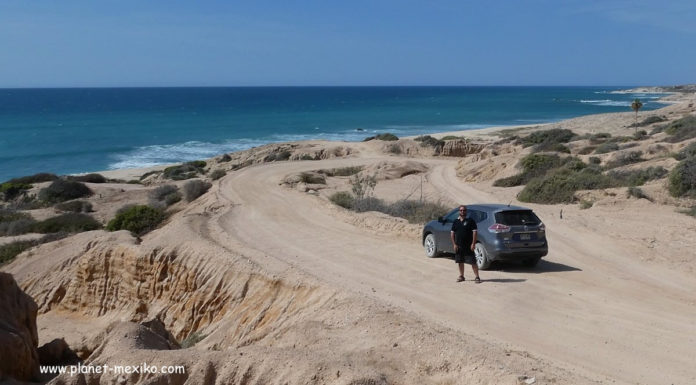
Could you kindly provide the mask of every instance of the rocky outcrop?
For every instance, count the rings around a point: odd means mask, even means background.
[[[70,348],[64,339],[60,338],[57,338],[49,342],[38,348],[39,360],[42,365],[73,365],[78,363],[79,359],[75,353]]]
[[[362,174],[367,176],[374,175],[377,180],[388,180],[399,179],[409,175],[422,173],[428,171],[428,166],[422,163],[408,160],[409,161],[398,161],[396,162],[384,161],[373,164],[365,168],[362,172]]]
[[[479,144],[473,143],[467,140],[448,140],[444,145],[441,152],[441,156],[459,157],[463,157],[471,154],[475,154],[480,152],[484,147],[483,145]]]
[[[9,377],[23,381],[38,380],[39,369],[38,338],[36,323],[37,306],[33,299],[19,288],[15,280],[11,274],[0,272],[0,381],[5,377]]]

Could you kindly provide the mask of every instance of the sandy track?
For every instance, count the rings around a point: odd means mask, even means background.
[[[320,198],[288,189],[278,184],[286,175],[316,168],[314,162],[283,162],[261,165],[241,170],[223,179],[218,194],[227,206],[210,224],[210,232],[218,242],[232,244],[238,251],[280,275],[289,267],[305,272],[338,288],[377,298],[483,339],[550,359],[557,364],[595,378],[615,380],[620,383],[683,384],[696,382],[696,307],[693,294],[696,290],[696,280],[677,271],[637,263],[609,238],[591,232],[579,233],[555,218],[542,216],[549,228],[550,254],[534,271],[510,266],[503,270],[482,272],[485,284],[455,283],[456,269],[451,259],[425,259],[419,239],[381,235],[341,221],[340,210]],[[454,160],[421,160],[432,167],[426,180],[455,202],[496,202],[495,197],[462,182],[456,177]],[[393,158],[394,157],[322,161],[321,168],[339,167]]]

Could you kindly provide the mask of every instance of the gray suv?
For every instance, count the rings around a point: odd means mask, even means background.
[[[519,261],[524,265],[530,267],[536,266],[540,259],[548,253],[548,245],[546,237],[545,226],[532,210],[524,207],[499,204],[474,204],[467,206],[467,217],[473,219],[477,225],[477,242],[475,246],[475,254],[478,267],[482,269],[488,268],[493,261]],[[423,229],[422,240],[427,257],[435,257],[443,253],[454,253],[450,233],[452,224],[458,216],[458,207],[445,215],[427,223]]]

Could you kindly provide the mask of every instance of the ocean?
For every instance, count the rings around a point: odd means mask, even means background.
[[[319,139],[343,141],[359,141],[376,134],[390,132],[400,137],[437,132],[552,122],[583,115],[630,110],[633,98],[640,98],[644,105],[642,111],[660,108],[659,94],[631,94],[616,92],[629,87],[213,87],[209,88],[89,88],[51,89],[0,89],[0,180],[42,172],[65,174],[127,168],[137,168],[207,158],[223,153],[241,150],[274,142]]]

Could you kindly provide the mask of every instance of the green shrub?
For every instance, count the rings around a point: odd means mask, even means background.
[[[10,261],[18,255],[24,251],[36,245],[36,241],[16,241],[8,244],[0,245],[0,265]]]
[[[31,232],[35,222],[31,215],[17,211],[11,210],[0,209],[0,236],[8,236],[19,235]]]
[[[149,195],[150,200],[153,206],[159,206],[164,204],[164,207],[169,206],[181,200],[182,196],[177,186],[173,185],[164,185],[158,187],[150,192]]]
[[[163,174],[164,177],[169,179],[176,180],[183,180],[190,179],[195,177],[199,174],[203,174],[206,166],[206,161],[191,161],[180,165],[168,167],[164,169]]]
[[[37,200],[36,194],[27,194],[26,192],[22,192],[20,196],[4,205],[5,208],[15,210],[31,210],[44,208],[50,206],[50,203],[44,202]]]
[[[569,148],[565,145],[558,143],[560,144],[555,144],[551,146],[548,150],[558,152],[570,154],[571,152]]]
[[[508,187],[519,186],[525,184],[528,180],[526,179],[524,174],[517,174],[512,176],[495,180],[493,183],[493,186],[502,187]]]
[[[285,161],[291,158],[292,152],[288,150],[279,150],[271,153],[265,157],[264,158],[264,162],[281,161]]]
[[[45,243],[54,241],[65,237],[68,234],[60,233],[46,235],[39,239],[26,241],[16,241],[8,244],[0,245],[0,265],[7,263],[14,259],[16,256],[32,247]]]
[[[218,159],[218,163],[222,163],[231,161],[232,159],[230,155],[228,154],[224,154]]]
[[[607,133],[595,133],[597,134],[592,134],[589,138],[589,142],[592,144],[599,144],[607,142],[611,137],[611,134]]]
[[[657,123],[666,121],[667,120],[664,116],[651,115],[640,122],[632,124],[628,127],[641,127]]]
[[[601,164],[601,159],[599,157],[593,156],[588,158],[590,159],[589,160],[590,164],[598,165]]]
[[[222,169],[217,169],[210,173],[210,178],[213,180],[217,180],[225,176],[226,175],[226,171]]]
[[[595,153],[598,154],[603,154],[615,151],[617,151],[619,148],[618,144],[617,144],[613,142],[608,142],[601,144],[595,149]]]
[[[669,135],[668,142],[674,143],[689,139],[696,137],[696,116],[690,115],[675,121],[669,124],[664,130],[665,133]]]
[[[9,201],[14,199],[21,194],[25,193],[25,192],[33,187],[31,184],[16,182],[9,181],[0,185],[0,194],[2,194],[4,201]]]
[[[402,153],[402,149],[401,146],[395,143],[390,145],[389,145],[387,149],[388,152],[391,153],[398,155]]]
[[[111,221],[107,225],[107,230],[112,231],[123,230],[127,230],[137,235],[142,235],[153,230],[164,220],[165,216],[161,210],[145,205],[136,205],[132,206],[127,206],[121,209]]]
[[[528,136],[520,138],[520,143],[525,147],[534,146],[536,151],[558,151],[558,145],[561,144],[570,142],[576,135],[570,130],[566,129],[560,129],[559,128],[534,132]]]
[[[198,179],[187,182],[183,185],[183,194],[186,200],[190,202],[196,199],[205,193],[212,185],[208,182],[203,181]]]
[[[53,181],[60,179],[57,175],[49,173],[38,173],[33,175],[15,178],[7,181],[8,182],[16,183],[21,184],[29,184],[45,182]]]
[[[61,211],[68,212],[85,213],[92,212],[92,204],[89,202],[81,200],[74,200],[60,203],[55,205],[55,208]]]
[[[148,177],[152,175],[160,174],[164,171],[149,171],[140,176],[139,180],[141,181]]]
[[[405,218],[411,223],[423,224],[444,214],[451,208],[438,202],[431,202],[416,200],[401,200],[387,206],[387,214],[397,217]]]
[[[207,337],[207,335],[202,334],[202,333],[198,331],[193,333],[192,333],[182,341],[180,345],[182,349],[184,349],[192,347]]]
[[[689,157],[696,157],[696,142],[692,142],[687,146],[674,155],[674,158],[678,160],[683,160]]]
[[[384,213],[396,217],[406,218],[411,223],[423,224],[447,212],[450,208],[438,202],[432,202],[417,200],[402,200],[392,203],[387,203],[380,199],[370,196],[359,198],[355,198],[350,194],[346,192],[337,192],[329,198],[332,202],[342,207],[358,212],[364,212],[375,211]]]
[[[611,180],[600,171],[590,167],[586,167],[579,171],[575,171],[565,168],[560,168],[548,173],[544,176],[535,178],[529,181],[523,190],[519,193],[518,198],[521,202],[544,203],[548,204],[563,203],[571,203],[575,199],[574,195],[577,190],[589,190],[601,188],[605,188],[611,186]]]
[[[170,206],[182,200],[182,195],[181,193],[177,191],[177,192],[165,196],[164,201],[163,201],[166,206]]]
[[[69,200],[80,198],[91,195],[92,191],[82,182],[73,181],[58,179],[53,182],[47,187],[40,190],[38,196],[41,201],[52,203],[57,203]]]
[[[617,187],[634,186],[638,186],[642,185],[648,181],[653,180],[660,179],[666,176],[668,172],[666,169],[660,166],[654,167],[652,166],[644,169],[640,169],[619,171],[612,171],[608,173],[608,177],[612,180],[613,185]]]
[[[659,133],[664,132],[666,125],[657,125],[651,130],[650,135],[658,134]]]
[[[378,135],[365,138],[363,141],[377,140],[388,141],[395,141],[399,139],[397,136],[390,133],[384,133],[382,134],[378,134]]]
[[[425,136],[420,136],[415,138],[414,140],[417,141],[421,142],[421,146],[424,147],[442,148],[444,145],[444,140],[440,140],[428,135],[423,135]]]
[[[70,180],[81,182],[90,183],[105,183],[108,181],[105,177],[100,174],[94,173],[89,174],[74,176],[68,176],[67,179]]]
[[[687,215],[694,217],[696,217],[696,206],[692,206],[690,209],[682,211],[681,212]]]
[[[622,145],[619,146],[620,150],[624,150],[629,148],[633,148],[639,146],[639,144],[634,142],[632,143],[626,143]]]
[[[32,184],[50,181],[54,181],[60,179],[55,174],[45,173],[38,173],[33,175],[15,178],[9,180],[0,184],[0,192],[3,196],[3,200],[8,201],[15,198],[27,190],[33,188]]]
[[[606,163],[605,167],[608,169],[624,166],[625,165],[637,163],[645,161],[642,157],[642,152],[638,151],[632,151],[628,152],[618,153],[614,158]]]
[[[384,201],[373,196],[365,196],[354,200],[352,209],[357,212],[364,212],[375,211],[385,213],[387,213],[388,209],[386,204]]]
[[[353,196],[348,192],[336,192],[329,197],[330,201],[337,205],[347,209],[352,209],[354,200]]]
[[[685,196],[696,197],[696,157],[691,157],[679,162],[671,171],[669,177],[669,190],[671,195],[675,197],[680,197]]]
[[[351,189],[357,200],[362,200],[363,198],[371,196],[377,183],[376,175],[360,175],[356,174],[350,178]]]
[[[326,184],[326,180],[324,175],[318,173],[308,172],[304,172],[300,174],[300,182],[308,184]]]
[[[316,160],[318,159],[314,159],[316,158],[308,154],[302,154],[299,159],[305,161],[309,161]]]
[[[533,178],[543,175],[548,171],[561,166],[565,162],[558,155],[552,154],[530,154],[520,160],[520,164],[522,167],[522,173],[520,174],[494,181],[493,185],[500,187],[511,187],[525,184]]]
[[[385,141],[395,141],[399,139],[396,135],[389,133],[382,133],[384,134],[379,134],[375,136],[375,139]]]
[[[636,132],[635,132],[633,136],[631,137],[635,140],[642,140],[647,138],[648,136],[647,132],[644,130],[640,130]]]
[[[0,223],[12,222],[21,219],[27,219],[32,217],[29,214],[20,212],[14,210],[0,209]]]
[[[636,187],[632,186],[627,189],[627,196],[628,198],[633,197],[640,199],[646,199],[650,201],[652,201],[652,199],[643,192],[643,190],[638,187]]]
[[[591,153],[596,150],[596,146],[587,146],[585,147],[584,147],[578,151],[578,154],[582,155],[586,155]]]
[[[587,209],[591,208],[593,206],[593,202],[585,200],[581,200],[580,203],[580,209],[584,210]]]
[[[35,223],[32,229],[33,232],[42,233],[56,233],[60,232],[69,233],[74,233],[101,229],[102,227],[100,223],[90,216],[82,213],[65,213],[58,216],[49,218],[40,222]]]
[[[560,167],[564,161],[557,155],[541,154],[530,154],[521,159],[520,163],[524,173],[529,177],[533,177],[541,175],[554,168]]]
[[[632,136],[618,136],[610,139],[609,142],[618,143],[625,143],[630,142],[634,140]]]
[[[329,176],[329,177],[334,176],[351,176],[356,174],[363,170],[363,166],[349,166],[347,167],[330,169],[328,170],[325,169],[317,171],[320,173]]]

